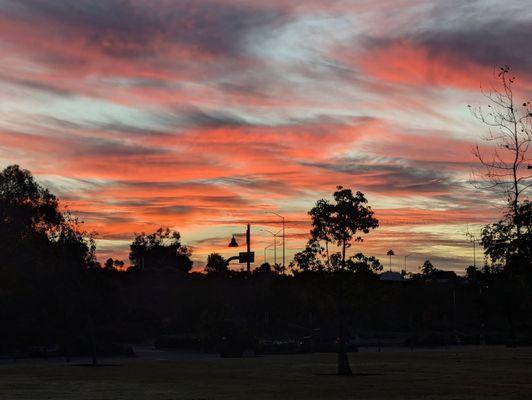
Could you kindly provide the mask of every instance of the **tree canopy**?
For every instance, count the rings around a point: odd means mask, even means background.
[[[223,275],[228,272],[228,266],[225,258],[218,253],[211,253],[208,257],[206,266],[205,267],[205,272],[208,274]]]
[[[507,213],[502,219],[492,224],[486,225],[481,232],[481,242],[485,250],[485,254],[494,265],[504,267],[514,267],[518,264],[532,266],[532,202],[525,201],[519,205],[518,216],[520,224],[516,224],[516,218],[512,212]],[[518,258],[525,262],[519,263],[516,262]]]
[[[131,244],[129,258],[135,268],[142,269],[175,269],[184,272],[189,272],[194,262],[190,259],[191,253],[190,248],[181,244],[181,238],[179,232],[172,230],[167,227],[161,227],[151,234],[147,234],[143,232],[135,235],[135,238]]]
[[[298,266],[301,270],[328,271],[353,269],[365,262],[365,268],[370,269],[377,265],[374,259],[369,259],[360,253],[352,257],[349,267],[346,258],[346,249],[350,247],[353,241],[363,242],[363,235],[378,227],[378,222],[363,193],[358,191],[354,195],[351,189],[346,189],[339,185],[333,195],[334,203],[322,198],[309,212],[312,224],[311,237],[305,249],[295,254],[293,266]],[[341,252],[330,254],[329,244],[337,246]]]
[[[12,165],[4,169],[0,174],[0,222],[0,233],[4,240],[19,239],[26,235],[37,234],[46,234],[58,228],[64,220],[62,215],[58,209],[58,199],[46,189],[39,185],[28,170],[21,169],[18,165]]]

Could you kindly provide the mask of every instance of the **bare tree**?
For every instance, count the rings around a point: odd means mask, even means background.
[[[477,144],[474,149],[474,154],[485,168],[485,178],[479,186],[486,189],[494,189],[505,197],[510,213],[514,219],[517,237],[521,237],[522,219],[520,215],[520,204],[527,197],[532,186],[531,160],[529,151],[532,140],[532,100],[517,101],[514,89],[515,77],[511,76],[509,66],[500,67],[497,77],[499,85],[488,90],[481,89],[484,96],[488,101],[487,107],[470,107],[474,116],[488,127],[488,133],[481,138],[495,149],[491,151],[483,151]]]

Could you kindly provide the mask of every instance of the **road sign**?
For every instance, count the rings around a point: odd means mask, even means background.
[[[249,260],[248,259],[248,253],[246,252],[240,252],[239,255],[239,263],[247,263],[248,261],[251,263],[254,263],[254,257],[255,253],[253,252],[249,252]]]

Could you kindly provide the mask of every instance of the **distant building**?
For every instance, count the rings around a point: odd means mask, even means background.
[[[380,280],[383,281],[403,281],[403,277],[401,273],[397,272],[394,272],[389,271],[382,273],[380,276]]]

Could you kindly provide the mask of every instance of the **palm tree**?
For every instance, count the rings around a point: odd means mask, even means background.
[[[392,256],[396,255],[395,254],[393,250],[391,249],[387,252],[387,256],[388,255],[390,260],[389,265],[390,273],[391,271],[391,260]]]

